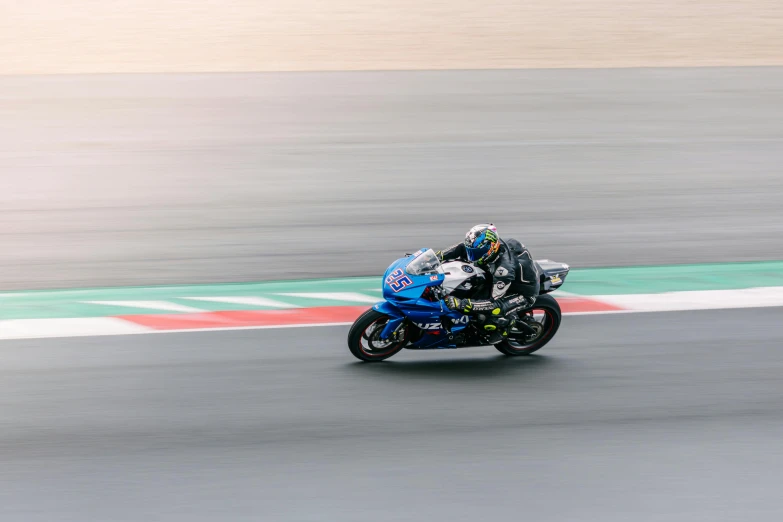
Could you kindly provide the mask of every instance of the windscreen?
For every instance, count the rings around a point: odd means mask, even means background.
[[[431,248],[421,253],[418,256],[406,266],[406,272],[411,275],[422,275],[442,273],[443,272],[440,261],[435,253]]]

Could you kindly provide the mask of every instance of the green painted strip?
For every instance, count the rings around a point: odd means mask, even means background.
[[[573,270],[569,275],[564,286],[565,291],[581,295],[618,295],[660,293],[679,291],[714,290],[728,290],[761,287],[783,286],[783,262],[779,261],[766,262],[735,263],[727,264],[702,264],[640,267],[606,268]]]
[[[91,304],[90,301],[158,301],[210,311],[225,310],[262,310],[275,308],[192,300],[187,297],[254,297],[270,299],[302,307],[333,306],[365,304],[369,307],[369,302],[307,297],[296,297],[279,295],[293,293],[354,293],[380,299],[380,276],[354,278],[204,285],[110,288],[18,292],[6,294],[0,293],[0,319],[56,318],[175,313],[170,311],[126,306]],[[597,295],[641,294],[691,290],[721,290],[776,286],[783,286],[783,261],[768,262],[585,269],[573,269],[567,279],[563,290],[576,295]]]
[[[357,301],[349,301],[295,297],[276,295],[282,293],[357,293],[376,297],[381,301],[380,277],[357,278],[204,285],[133,287],[16,292],[4,295],[0,292],[0,319],[98,317],[122,315],[157,314],[177,313],[171,311],[89,303],[93,301],[164,301],[178,305],[201,309],[207,311],[230,310],[266,310],[274,308],[191,300],[186,297],[262,297],[302,307],[356,305]]]

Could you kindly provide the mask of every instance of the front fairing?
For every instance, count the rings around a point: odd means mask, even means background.
[[[430,272],[425,274],[419,275],[408,270],[410,264],[423,255],[431,255],[429,249],[422,249],[417,254],[399,259],[392,263],[386,271],[383,277],[383,296],[387,302],[375,305],[375,310],[393,312],[386,314],[395,318],[384,330],[381,336],[390,335],[399,323],[396,319],[402,315],[415,325],[424,330],[442,330],[441,321],[443,317],[451,318],[453,325],[452,332],[456,333],[464,329],[468,318],[461,313],[450,310],[444,306],[442,300],[434,301],[422,297],[427,288],[441,285],[446,277],[439,265]],[[432,340],[427,342],[433,345],[443,343],[445,331],[443,335],[433,336]]]
[[[422,249],[417,254],[398,259],[388,267],[383,277],[383,297],[393,303],[413,301],[419,300],[427,287],[441,285],[445,277],[442,270],[422,275],[411,274],[406,270],[411,263],[430,249]]]

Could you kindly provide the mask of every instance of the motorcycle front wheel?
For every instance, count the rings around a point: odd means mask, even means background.
[[[407,342],[408,325],[403,325],[394,338],[384,341],[379,338],[381,334],[391,317],[372,309],[363,313],[353,324],[348,335],[348,346],[352,354],[357,358],[366,362],[377,362],[387,359],[402,350]]]

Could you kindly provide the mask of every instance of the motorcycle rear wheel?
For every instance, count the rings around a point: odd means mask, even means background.
[[[529,355],[543,347],[553,338],[560,326],[562,314],[559,305],[555,299],[546,293],[538,297],[533,307],[525,313],[535,321],[528,323],[537,331],[537,335],[512,337],[494,345],[497,350],[506,355],[513,356]]]

